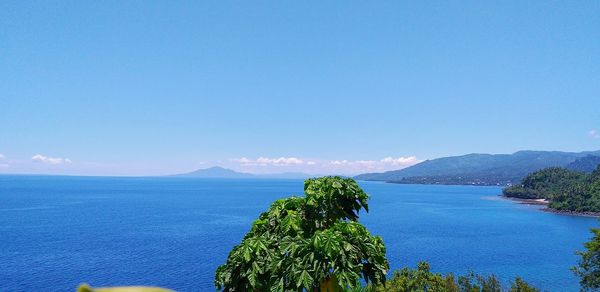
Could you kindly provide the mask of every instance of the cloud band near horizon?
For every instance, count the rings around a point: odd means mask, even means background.
[[[72,163],[72,161],[68,158],[50,157],[39,154],[37,154],[30,158],[34,162],[49,164],[59,164]]]
[[[355,174],[367,172],[377,172],[401,169],[411,166],[423,161],[414,156],[398,157],[393,157],[389,156],[378,160],[327,160],[292,157],[280,157],[276,158],[262,157],[251,159],[246,157],[229,159],[234,164],[230,166],[245,172],[258,173],[268,173],[285,171],[296,172],[305,172],[311,174]]]

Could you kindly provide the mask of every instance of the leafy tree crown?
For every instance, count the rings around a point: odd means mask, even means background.
[[[306,180],[304,186],[305,197],[292,197],[275,201],[253,224],[250,231],[246,234],[241,243],[233,248],[228,257],[226,263],[217,268],[215,278],[216,289],[228,291],[297,291],[328,290],[333,291],[359,287],[361,278],[367,282],[384,283],[386,274],[389,267],[385,254],[385,246],[381,237],[371,235],[364,226],[357,222],[361,208],[368,212],[368,196],[353,179],[337,177],[320,177]]]

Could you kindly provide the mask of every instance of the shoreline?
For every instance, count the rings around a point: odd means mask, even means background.
[[[600,212],[579,212],[564,210],[558,210],[550,208],[542,208],[541,210],[545,212],[554,213],[554,214],[571,216],[588,217],[599,218],[600,216]]]
[[[512,197],[508,197],[500,193],[499,197],[515,202],[519,204],[529,205],[546,206],[538,209],[542,211],[559,215],[586,217],[600,218],[600,212],[580,212],[565,210],[559,210],[547,207],[550,201],[546,199],[527,199]],[[441,184],[419,183],[404,183],[396,181],[381,181],[385,183],[400,184],[429,185],[464,186],[477,186],[481,187],[485,186],[500,187],[503,187],[499,185],[494,185],[472,184]]]
[[[565,210],[559,210],[547,207],[550,201],[546,199],[524,199],[520,198],[508,197],[504,195],[500,195],[502,198],[516,202],[519,204],[530,205],[547,206],[539,209],[540,210],[546,212],[555,214],[560,215],[575,216],[600,218],[600,212],[580,212]]]
[[[509,200],[517,202],[520,204],[531,205],[547,205],[551,202],[545,199],[526,199],[520,198],[510,197],[503,195],[499,195],[502,197]]]

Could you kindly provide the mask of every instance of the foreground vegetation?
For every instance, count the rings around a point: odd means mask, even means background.
[[[420,262],[417,269],[404,268],[399,271],[395,271],[390,279],[386,281],[385,285],[368,285],[365,290],[369,292],[409,292],[413,291],[444,292],[498,292],[502,291],[517,292],[534,292],[540,290],[530,285],[518,277],[512,282],[508,288],[504,287],[495,275],[484,276],[473,273],[457,277],[451,274],[444,276],[438,273],[431,273],[429,264],[425,262]]]
[[[595,228],[590,230],[594,235],[592,239],[584,244],[586,250],[578,253],[580,256],[578,266],[572,268],[573,272],[580,278],[581,291],[596,291],[600,290],[600,229]]]
[[[385,247],[382,239],[378,236],[373,236],[358,221],[360,210],[368,211],[368,196],[352,178],[324,177],[306,180],[304,185],[305,197],[294,197],[278,200],[254,222],[251,229],[239,244],[232,249],[225,264],[217,268],[215,276],[215,285],[218,290],[231,291],[424,291],[462,291],[466,292],[487,291],[491,292],[503,291],[499,280],[494,276],[483,277],[472,273],[455,279],[452,275],[444,276],[430,272],[428,263],[420,263],[417,270],[404,269],[393,273],[392,278],[386,281],[386,275],[389,268],[385,253]],[[538,291],[517,277],[509,291]],[[361,279],[368,284],[362,287]]]
[[[252,227],[240,244],[234,247],[230,253],[225,264],[217,268],[215,278],[215,286],[226,291],[304,291],[323,290],[336,291],[361,287],[361,278],[368,283],[383,284],[388,267],[383,240],[378,236],[373,236],[358,221],[360,210],[368,211],[368,196],[353,179],[346,179],[338,177],[324,177],[306,180],[304,187],[305,197],[294,197],[278,200],[253,223]]]
[[[562,211],[581,213],[600,213],[600,165],[595,171],[589,174],[556,167],[548,168],[531,173],[524,178],[521,183],[504,189],[503,194],[508,197],[527,199],[545,199],[550,201],[549,208]]]

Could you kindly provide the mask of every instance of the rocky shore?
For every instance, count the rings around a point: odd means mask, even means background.
[[[578,212],[566,210],[560,210],[549,208],[543,208],[542,211],[558,214],[563,215],[577,216],[592,217],[600,217],[600,212]]]
[[[563,215],[577,216],[594,217],[600,217],[600,212],[579,212],[567,210],[559,210],[547,207],[539,209],[546,212],[548,212]],[[502,197],[516,202],[520,204],[533,205],[539,205],[546,206],[551,202],[546,199],[526,199],[503,196]]]

